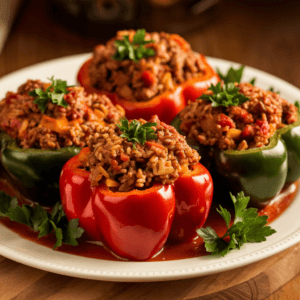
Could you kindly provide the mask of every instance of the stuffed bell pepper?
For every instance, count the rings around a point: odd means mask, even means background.
[[[216,184],[226,186],[235,192],[242,190],[251,197],[253,205],[260,206],[265,204],[280,192],[285,184],[297,180],[300,176],[300,128],[297,107],[283,98],[278,94],[271,91],[266,91],[249,83],[231,83],[223,84],[219,83],[215,86],[211,86],[205,95],[201,96],[197,101],[189,104],[172,122],[175,127],[186,135],[190,144],[197,148],[205,159],[201,162],[205,165],[209,166]]]
[[[93,57],[83,64],[78,74],[78,81],[88,91],[106,94],[114,104],[118,103],[123,106],[129,119],[142,118],[149,120],[152,115],[157,115],[160,119],[168,124],[186,105],[188,100],[194,100],[198,97],[212,84],[219,82],[219,77],[207,62],[204,56],[192,51],[189,43],[177,34],[157,33],[146,33],[144,29],[135,31],[119,31],[115,37],[103,45],[95,47]]]
[[[18,88],[17,92],[8,92],[5,97],[0,103],[0,134],[1,164],[5,171],[4,175],[10,182],[18,196],[46,205],[53,205],[59,200],[59,190],[58,186],[61,169],[67,160],[79,153],[81,148],[87,145],[89,137],[100,125],[117,122],[124,114],[124,109],[119,106],[115,107],[107,97],[95,94],[87,95],[83,87],[67,87],[66,81],[51,79],[52,83],[44,83],[38,80],[29,80]]]
[[[213,189],[212,179],[207,169],[198,162],[200,158],[197,152],[188,146],[184,138],[173,127],[162,122],[155,116],[147,122],[142,119],[129,121],[124,118],[120,124],[111,124],[102,128],[92,136],[89,142],[89,148],[84,148],[79,154],[68,161],[63,168],[60,179],[60,189],[62,205],[68,219],[79,219],[79,224],[91,240],[101,241],[120,257],[133,260],[147,260],[161,250],[168,238],[177,241],[185,241],[193,239],[197,235],[196,229],[202,227],[208,215],[212,201]]]

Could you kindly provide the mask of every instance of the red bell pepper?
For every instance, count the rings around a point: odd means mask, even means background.
[[[145,260],[150,258],[160,250],[164,245],[168,237],[174,215],[175,207],[175,197],[172,185],[157,185],[145,190],[133,190],[129,192],[113,192],[104,184],[93,189],[92,204],[97,223],[106,243],[111,249],[115,253],[119,256],[134,260]]]
[[[78,73],[77,78],[78,82],[84,87],[87,92],[92,93],[99,93],[107,95],[114,104],[119,104],[124,108],[128,119],[135,119],[142,118],[146,120],[150,119],[152,115],[158,115],[159,119],[164,122],[169,124],[178,113],[183,110],[189,100],[194,101],[212,84],[216,84],[220,80],[217,74],[207,62],[204,56],[201,54],[201,59],[205,66],[205,75],[191,79],[175,87],[174,90],[166,92],[153,98],[149,101],[137,102],[128,101],[128,100],[120,98],[117,94],[97,89],[92,86],[89,75],[89,66],[91,62],[91,58],[83,64]]]
[[[90,172],[87,171],[81,168],[82,164],[80,160],[80,155],[85,155],[90,151],[89,148],[83,148],[80,153],[68,161],[64,166],[61,173],[59,184],[62,203],[63,208],[68,220],[75,219],[79,219],[80,226],[84,229],[88,238],[98,241],[102,240],[102,236],[96,224],[96,220],[94,214],[91,201],[92,191],[89,179]]]
[[[80,227],[82,227],[91,239],[103,241],[116,255],[133,260],[147,260],[162,249],[168,237],[183,240],[196,236],[196,229],[203,225],[208,215],[212,198],[212,181],[208,172],[200,163],[194,166],[193,170],[179,177],[174,185],[168,185],[154,184],[151,188],[143,190],[132,190],[128,192],[113,192],[104,184],[94,187],[90,187],[89,172],[81,168],[80,156],[88,151],[85,147],[80,154],[70,159],[63,168],[60,180],[60,189],[62,205],[68,219],[78,218]]]
[[[187,241],[197,236],[195,230],[203,226],[208,216],[212,201],[213,195],[213,182],[210,174],[206,168],[201,164],[199,163],[194,166],[192,171],[181,175],[175,182],[174,186],[174,190],[176,198],[176,207],[175,214],[169,237],[170,239],[182,241],[183,240]]]

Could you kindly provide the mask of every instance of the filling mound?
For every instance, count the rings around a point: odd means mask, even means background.
[[[90,177],[91,181],[91,185],[95,186],[102,182],[115,191],[125,192],[134,189],[142,189],[152,186],[154,182],[159,182],[163,184],[173,184],[181,173],[185,173],[192,169],[192,166],[199,162],[200,157],[197,152],[188,146],[184,137],[177,132],[174,127],[167,125],[159,120],[157,116],[153,116],[148,123],[156,123],[157,124],[151,127],[157,139],[150,139],[145,141],[143,145],[139,143],[130,141],[127,139],[117,125],[113,124],[100,128],[99,132],[92,136],[89,143],[90,152],[82,161],[84,167],[90,169],[91,173]],[[145,120],[139,118],[138,122],[142,125],[147,123]]]
[[[239,93],[249,98],[249,100],[237,106],[231,106],[227,107],[223,106],[213,107],[209,101],[201,99],[189,104],[180,115],[181,123],[180,129],[187,134],[188,137],[196,140],[201,144],[207,146],[214,146],[218,147],[222,150],[236,149],[241,150],[266,146],[276,130],[284,127],[297,121],[297,108],[286,100],[282,98],[279,94],[256,87],[248,83],[235,84],[239,89]]]
[[[74,146],[82,147],[86,146],[91,134],[96,131],[99,126],[109,123],[114,123],[124,116],[125,112],[120,106],[114,106],[107,96],[92,94],[88,95],[82,87],[67,87],[68,93],[62,97],[68,106],[65,107],[54,104],[50,101],[47,102],[44,114],[36,103],[34,102],[36,98],[28,94],[32,91],[38,89],[45,91],[50,84],[42,82],[38,80],[28,80],[25,84],[21,85],[16,93],[12,92],[7,92],[6,96],[0,103],[0,129],[4,131],[17,141],[18,145],[23,148],[52,149]]]
[[[92,84],[96,89],[117,93],[120,97],[130,101],[147,101],[156,96],[166,91],[174,89],[174,86],[194,77],[202,77],[205,73],[205,67],[202,56],[193,52],[189,44],[181,36],[174,34],[169,34],[162,32],[146,33],[145,38],[146,41],[152,40],[155,41],[145,45],[146,49],[152,48],[155,55],[142,58],[136,62],[129,59],[125,59],[120,61],[113,58],[116,52],[116,41],[124,40],[124,36],[128,36],[130,42],[136,33],[133,29],[129,31],[119,31],[116,36],[104,45],[100,45],[95,48],[89,72]]]

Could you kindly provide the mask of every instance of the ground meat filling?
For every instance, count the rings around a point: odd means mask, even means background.
[[[116,37],[108,41],[106,45],[100,45],[94,48],[94,53],[90,67],[90,76],[92,85],[98,89],[116,93],[122,98],[132,101],[147,101],[156,96],[166,91],[174,89],[174,86],[194,77],[199,77],[205,75],[205,67],[203,63],[201,55],[194,53],[191,49],[190,45],[181,37],[175,34],[159,33],[147,33],[145,40],[153,39],[156,43],[150,43],[145,47],[150,47],[156,52],[155,56],[143,58],[136,62],[128,59],[123,61],[117,61],[112,58],[116,51],[114,41],[123,39],[123,35],[129,35],[130,41],[136,33],[131,29],[130,31],[118,31]]]
[[[188,146],[184,137],[177,132],[173,127],[160,122],[156,115],[148,122],[156,122],[157,126],[153,127],[157,136],[157,140],[152,140],[146,141],[144,145],[136,143],[136,150],[133,146],[133,143],[120,136],[122,133],[115,124],[111,124],[105,127],[101,127],[99,132],[93,135],[90,140],[89,145],[91,152],[83,161],[83,165],[91,170],[90,178],[92,187],[98,185],[100,181],[105,182],[108,187],[123,192],[129,191],[133,189],[141,189],[149,187],[155,182],[160,182],[163,184],[173,184],[180,174],[187,172],[192,169],[192,166],[199,162],[200,157],[197,152]],[[147,123],[144,119],[140,119],[141,124]]]
[[[198,140],[199,143],[206,146],[216,146],[223,150],[234,149],[241,150],[262,147],[268,144],[269,140],[277,129],[284,127],[297,121],[297,108],[286,100],[282,98],[279,94],[256,87],[248,83],[235,84],[240,88],[239,92],[250,99],[241,105],[225,107],[224,106],[212,107],[210,102],[201,99],[189,104],[184,111],[180,114],[181,124],[181,130],[187,133],[188,137]]]
[[[12,92],[7,92],[6,96],[0,103],[0,129],[6,132],[17,141],[18,145],[23,148],[54,149],[58,149],[62,147],[75,146],[83,147],[86,146],[90,135],[99,127],[107,123],[115,123],[125,114],[123,109],[119,106],[114,106],[106,96],[94,94],[88,95],[82,87],[68,87],[69,93],[64,96],[65,101],[69,104],[66,108],[52,103],[49,100],[45,113],[42,113],[37,104],[34,103],[35,98],[27,94],[34,89],[41,89],[45,90],[49,85],[38,80],[28,80],[25,84],[21,85],[16,93]]]

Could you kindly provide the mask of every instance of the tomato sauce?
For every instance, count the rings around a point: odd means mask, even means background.
[[[198,237],[187,243],[172,243],[168,241],[161,252],[148,261],[166,261],[190,258],[207,255],[202,237]],[[104,246],[86,241],[84,237],[78,239],[79,245],[75,247],[73,246],[64,244],[54,251],[59,251],[74,255],[92,258],[110,260],[120,260]],[[299,186],[299,182],[295,182],[283,190],[280,195],[274,199],[265,207],[258,210],[260,215],[269,215],[268,223],[272,222],[283,213],[286,209],[293,201],[298,191]],[[25,225],[10,221],[8,218],[2,218],[0,222],[11,230],[17,233],[21,237],[47,247],[52,248],[55,243],[55,235],[49,235],[38,239],[38,234]],[[207,220],[204,227],[210,226],[216,231],[219,236],[224,235],[227,229],[223,218],[217,213],[216,209],[218,205],[213,203]],[[0,189],[12,194],[11,189],[4,183],[0,181]],[[234,214],[233,209],[227,208],[233,217]]]

